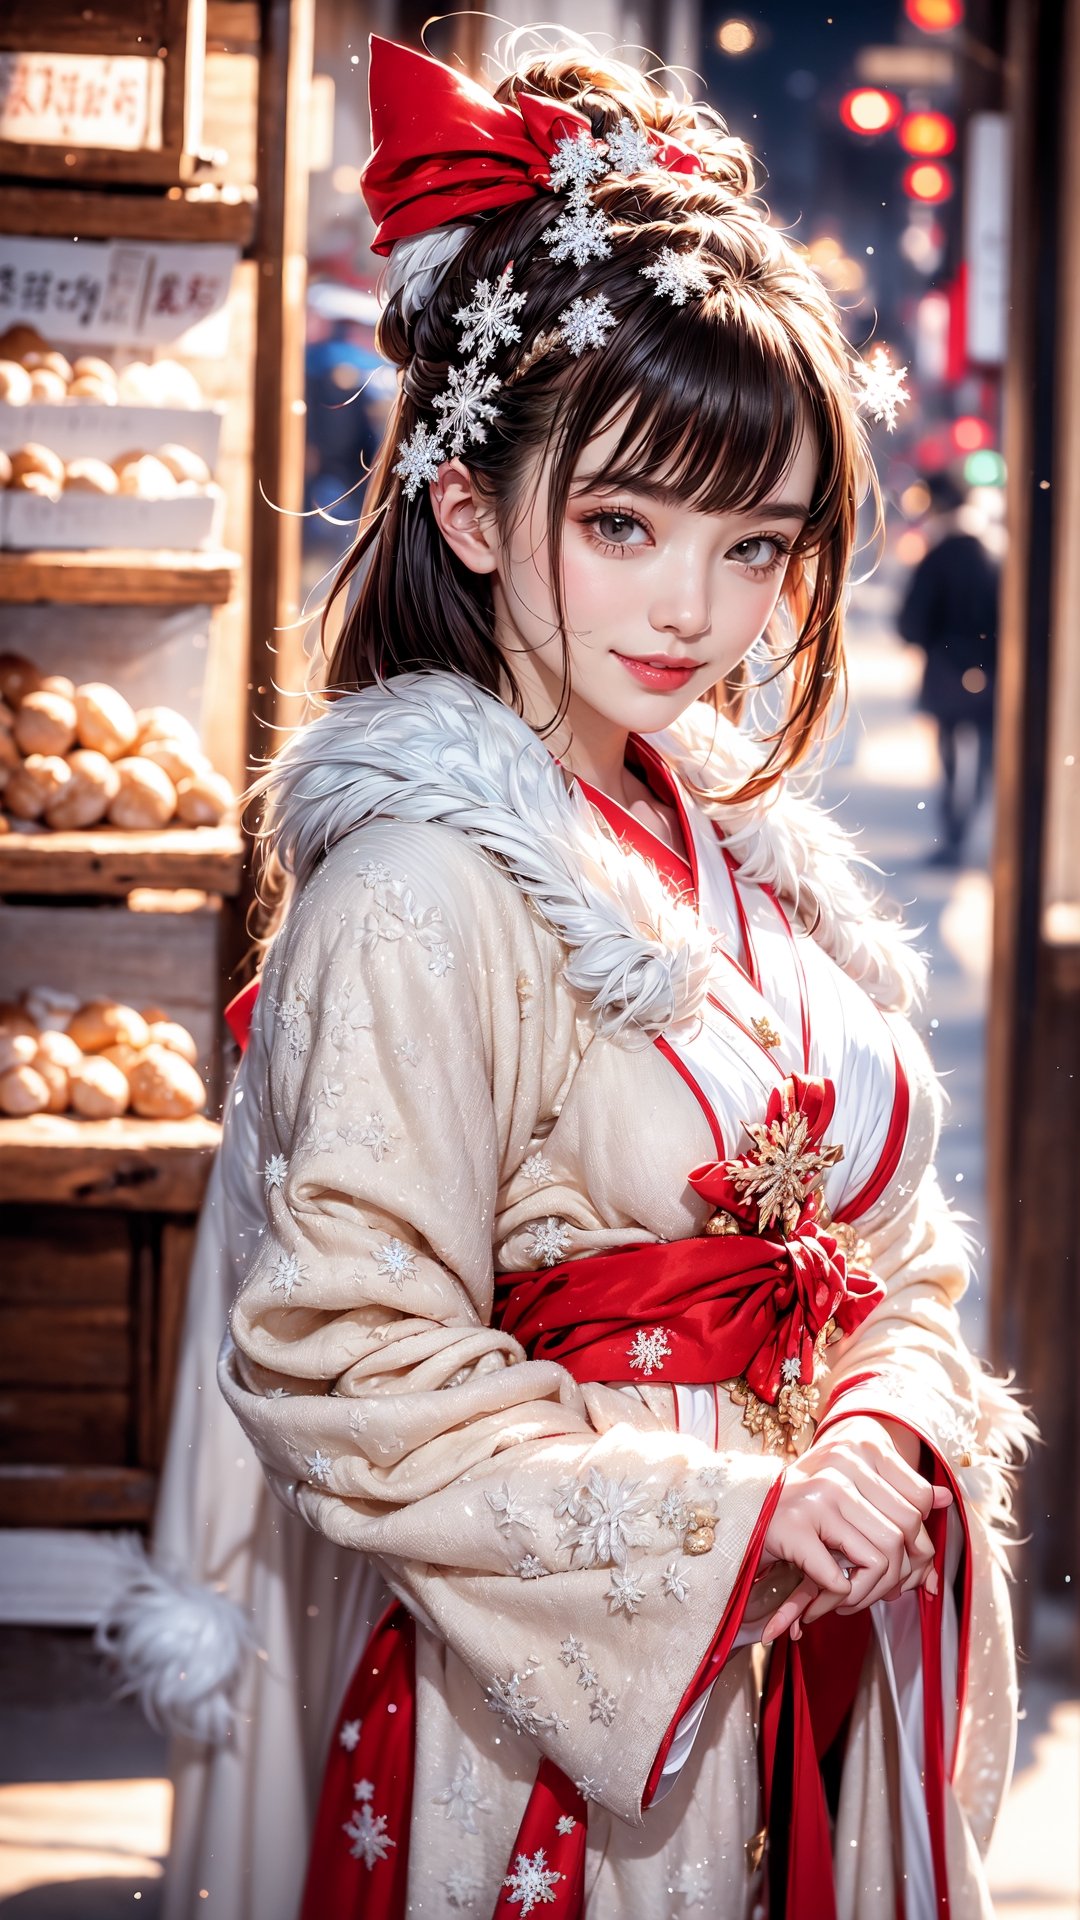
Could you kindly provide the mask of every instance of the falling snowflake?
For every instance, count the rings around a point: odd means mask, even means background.
[[[782,1361],[780,1370],[783,1381],[788,1384],[798,1384],[801,1379],[801,1362],[796,1356],[789,1356]]]
[[[379,1276],[400,1288],[406,1280],[414,1280],[417,1276],[415,1251],[396,1237],[391,1237],[376,1255],[376,1265]]]
[[[520,1578],[528,1580],[544,1577],[549,1571],[542,1561],[536,1556],[532,1554],[526,1554],[512,1569]]]
[[[903,386],[903,380],[908,370],[906,366],[893,369],[887,348],[879,345],[868,360],[857,360],[854,370],[855,377],[862,389],[858,402],[878,421],[884,421],[890,433],[896,428],[898,407],[908,404],[910,396]]]
[[[610,224],[602,212],[589,206],[586,200],[575,197],[556,223],[545,231],[543,237],[551,252],[552,262],[560,263],[572,259],[577,266],[584,266],[589,260],[607,258],[611,252],[609,233]]]
[[[672,1884],[670,1891],[681,1896],[684,1906],[688,1908],[698,1905],[706,1905],[712,1893],[712,1884],[698,1869],[688,1866],[684,1866]]]
[[[617,128],[605,136],[610,160],[613,167],[622,173],[633,174],[656,167],[657,159],[655,150],[643,131],[636,127],[627,115],[623,115]]]
[[[646,1544],[651,1535],[643,1517],[649,1507],[647,1498],[639,1494],[637,1481],[607,1479],[595,1467],[589,1471],[586,1487],[579,1489],[579,1499],[572,1523],[565,1535],[565,1544],[571,1548],[575,1566],[584,1567],[609,1566],[625,1567],[628,1548]]]
[[[753,1156],[726,1161],[724,1169],[744,1200],[758,1199],[758,1233],[762,1233],[779,1219],[785,1234],[793,1234],[810,1193],[819,1185],[826,1170],[843,1158],[843,1148],[838,1145],[809,1146],[810,1124],[804,1113],[793,1110],[768,1123],[743,1123],[754,1142]]]
[[[431,949],[429,961],[429,970],[438,977],[444,977],[447,972],[453,969],[456,957],[446,941],[439,941]]]
[[[462,368],[450,366],[447,388],[435,397],[434,406],[444,416],[441,431],[447,435],[450,454],[454,457],[462,452],[467,441],[484,442],[487,436],[487,424],[499,416],[492,397],[499,389],[501,384],[495,375],[483,373],[478,361],[470,361]]]
[[[648,1376],[662,1368],[665,1360],[673,1353],[667,1330],[658,1326],[647,1332],[643,1329],[639,1329],[628,1352],[629,1363],[634,1369],[642,1371]]]
[[[564,1639],[560,1647],[560,1659],[563,1666],[568,1667],[586,1658],[586,1649],[583,1642],[572,1635]]]
[[[672,1598],[681,1603],[685,1602],[689,1592],[689,1585],[677,1562],[673,1561],[665,1569],[662,1576],[662,1589],[665,1596]]]
[[[374,1798],[375,1787],[373,1782],[366,1778],[362,1778],[354,1784],[353,1792],[355,1800],[359,1802],[369,1802]]]
[[[458,1910],[472,1909],[474,1901],[481,1891],[481,1882],[466,1868],[454,1867],[444,1882],[448,1900],[451,1906]]]
[[[338,1739],[340,1746],[346,1751],[350,1753],[354,1752],[360,1740],[361,1722],[358,1718],[344,1722],[339,1730]]]
[[[655,296],[668,298],[675,306],[685,305],[691,295],[702,295],[708,292],[711,283],[704,259],[700,254],[664,247],[651,265],[641,269],[641,276],[653,281]]]
[[[489,1813],[493,1811],[491,1804],[484,1800],[475,1773],[475,1764],[471,1755],[462,1757],[448,1786],[440,1793],[433,1796],[432,1803],[444,1808],[446,1817],[458,1824],[464,1833],[474,1834],[479,1831],[475,1817],[477,1813]]]
[[[410,438],[398,442],[399,459],[392,472],[402,480],[402,492],[411,502],[425,484],[436,481],[446,455],[440,435],[432,432],[422,423],[417,423]]]
[[[552,1180],[552,1169],[550,1164],[541,1152],[535,1152],[527,1157],[522,1164],[521,1171],[536,1187]]]
[[[604,347],[608,333],[616,324],[616,318],[604,294],[598,294],[590,298],[578,297],[558,316],[563,341],[573,357],[579,358],[586,349]]]
[[[351,1840],[350,1853],[354,1859],[362,1859],[370,1872],[375,1864],[385,1858],[391,1848],[396,1847],[396,1843],[387,1836],[385,1831],[387,1820],[386,1815],[374,1815],[370,1805],[366,1802],[353,1811],[349,1821],[343,1825],[343,1830]]]
[[[526,303],[526,294],[511,292],[512,264],[508,264],[496,283],[480,279],[474,284],[471,302],[454,313],[455,323],[462,328],[458,345],[463,353],[475,348],[475,357],[482,364],[492,357],[500,343],[510,343],[521,339],[521,330],[514,317]]]
[[[284,1155],[276,1154],[270,1157],[264,1165],[263,1172],[264,1183],[267,1193],[283,1188],[288,1168],[288,1160]]]
[[[394,1056],[404,1064],[415,1066],[419,1059],[420,1048],[417,1042],[412,1037],[406,1037],[396,1042],[393,1047]]]
[[[308,1470],[310,1478],[318,1484],[329,1485],[333,1464],[332,1457],[317,1449],[313,1455],[305,1459],[305,1464]]]
[[[522,1676],[516,1671],[506,1678],[496,1675],[491,1684],[485,1688],[486,1707],[518,1732],[534,1736],[546,1731],[552,1731],[560,1724],[557,1716],[539,1711],[539,1699],[522,1693]]]
[[[529,1511],[516,1494],[511,1490],[505,1481],[495,1492],[485,1491],[485,1501],[496,1515],[496,1529],[507,1536],[516,1525],[531,1533],[536,1534],[536,1525]]]
[[[617,1702],[614,1694],[598,1688],[590,1704],[590,1722],[600,1722],[604,1727],[610,1727],[617,1711]]]
[[[368,1148],[376,1162],[381,1162],[389,1151],[392,1141],[398,1138],[387,1127],[382,1115],[376,1112],[370,1112],[357,1131],[357,1143]]]
[[[645,1597],[645,1589],[632,1575],[614,1568],[611,1577],[611,1583],[605,1597],[612,1615],[622,1612],[631,1617],[636,1614]]]
[[[281,1291],[286,1302],[290,1302],[295,1288],[301,1284],[305,1275],[303,1267],[295,1254],[279,1249],[270,1273],[269,1283],[271,1291]]]
[[[509,1905],[520,1904],[522,1916],[531,1913],[535,1905],[555,1904],[557,1883],[566,1877],[562,1872],[547,1868],[545,1848],[540,1848],[530,1857],[520,1852],[516,1857],[513,1871],[505,1878],[503,1885],[510,1890]]]
[[[657,1510],[657,1518],[662,1526],[676,1533],[680,1533],[685,1529],[687,1518],[687,1509],[684,1497],[678,1489],[670,1488],[665,1494]]]
[[[559,1835],[567,1836],[573,1832],[577,1824],[576,1820],[572,1816],[564,1815],[559,1817],[556,1823],[556,1831]]]
[[[551,189],[556,192],[569,191],[574,197],[584,195],[592,184],[604,176],[610,169],[607,157],[588,132],[582,129],[574,135],[561,137],[556,144],[549,175]]]
[[[531,1223],[529,1230],[530,1240],[528,1251],[534,1259],[541,1261],[546,1266],[555,1266],[561,1259],[572,1241],[572,1234],[567,1223],[557,1216],[550,1216]]]

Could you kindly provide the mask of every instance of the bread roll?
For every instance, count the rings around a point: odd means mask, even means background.
[[[103,753],[110,760],[119,760],[133,745],[138,729],[135,715],[129,704],[116,689],[104,683],[86,683],[75,690],[75,702],[79,746]]]
[[[6,489],[10,484],[12,473],[11,460],[9,454],[0,448],[0,489]]]
[[[98,999],[86,1003],[72,1017],[67,1026],[68,1037],[86,1054],[92,1055],[104,1052],[107,1047],[122,1044],[141,1050],[149,1043],[149,1029],[141,1015],[132,1007],[106,999]]]
[[[118,468],[118,485],[120,494],[145,499],[159,499],[175,497],[177,489],[177,483],[169,468],[154,456],[148,454],[136,461]]]
[[[68,383],[53,370],[41,365],[33,368],[29,373],[31,391],[30,396],[32,402],[54,404],[62,401],[67,397]]]
[[[34,1036],[0,1029],[0,1073],[4,1073],[19,1065],[32,1065],[37,1054],[39,1042]]]
[[[47,1110],[51,1093],[45,1079],[31,1065],[18,1065],[0,1077],[0,1113],[9,1116],[23,1116]]]
[[[37,1024],[22,1004],[14,1001],[0,1001],[0,1031],[14,1033],[29,1034],[36,1039],[38,1035]]]
[[[47,351],[49,343],[35,326],[24,323],[14,323],[0,335],[0,356],[21,362],[24,354]]]
[[[10,774],[4,787],[3,802],[5,810],[19,820],[38,821],[47,808],[53,805],[73,777],[67,762],[59,757],[34,754],[27,758],[20,767]]]
[[[17,485],[26,474],[40,474],[62,487],[64,473],[64,463],[56,453],[41,443],[28,443],[11,454],[12,484]]]
[[[174,709],[164,706],[139,709],[136,715],[138,727],[135,750],[141,753],[145,745],[152,740],[170,740],[186,744],[191,752],[201,755],[201,747],[198,735],[193,725]]]
[[[78,1069],[83,1059],[82,1051],[71,1036],[65,1032],[50,1030],[41,1033],[35,1042],[36,1058],[63,1068],[69,1075]]]
[[[142,1118],[181,1119],[202,1111],[206,1101],[206,1091],[200,1077],[193,1067],[178,1054],[162,1046],[150,1046],[132,1070],[129,1081],[132,1109]]]
[[[42,677],[36,665],[28,659],[13,652],[0,652],[0,696],[12,709],[17,709],[25,695],[42,684]]]
[[[113,1063],[101,1058],[93,1057],[83,1061],[79,1068],[71,1077],[71,1104],[75,1112],[85,1119],[100,1119],[118,1117],[127,1111],[130,1101],[129,1083],[123,1072]]]
[[[13,733],[6,731],[0,731],[0,791],[5,786],[12,773],[21,768],[22,758],[15,743]]]
[[[193,1066],[197,1066],[198,1056],[197,1046],[191,1033],[177,1022],[161,1018],[149,1023],[150,1044],[164,1047],[171,1052],[175,1052]]]
[[[32,371],[39,367],[50,370],[61,378],[66,387],[73,377],[73,368],[71,362],[58,349],[50,349],[41,353],[31,352],[23,356],[23,366]]]
[[[162,1021],[170,1021],[171,1015],[165,1010],[156,1006],[151,1006],[138,1009],[149,1026]]]
[[[193,409],[199,408],[204,404],[202,391],[194,374],[185,366],[176,360],[163,359],[154,362],[150,370],[156,404],[167,407]]]
[[[13,734],[15,710],[7,701],[0,697],[0,733]]]
[[[116,386],[86,375],[77,376],[71,382],[67,390],[67,399],[98,405],[113,406],[119,403]]]
[[[122,1042],[118,1042],[105,1048],[93,1057],[107,1060],[116,1066],[128,1077],[133,1067],[143,1056],[144,1050]]]
[[[175,815],[177,803],[177,791],[172,781],[160,768],[141,758],[129,757],[116,762],[116,770],[120,777],[120,788],[108,807],[108,818],[113,825],[130,830],[158,828],[167,825]]]
[[[118,479],[113,469],[106,461],[91,457],[79,457],[69,461],[65,469],[65,492],[87,492],[99,495],[115,495],[118,491]]]
[[[119,396],[124,404],[140,406],[153,406],[158,404],[156,384],[152,368],[145,362],[136,360],[121,369],[117,376]]]
[[[0,400],[11,405],[23,405],[29,403],[31,396],[31,374],[17,362],[9,359],[2,359],[0,363]]]
[[[97,356],[88,355],[77,358],[72,369],[73,376],[77,378],[87,377],[114,387],[117,383],[117,374],[111,364]]]
[[[58,500],[62,492],[62,481],[56,481],[46,474],[35,471],[27,471],[12,478],[9,489],[14,492],[25,492],[54,502]]]
[[[180,820],[187,826],[210,826],[219,824],[232,807],[234,798],[230,783],[217,772],[211,770],[180,780],[177,786],[177,813]]]
[[[175,784],[212,771],[209,761],[201,753],[192,751],[186,743],[175,739],[152,739],[137,747],[138,757],[146,760],[161,768]]]
[[[200,487],[208,485],[211,479],[210,469],[200,455],[176,443],[169,443],[157,449],[157,457],[169,470],[177,482],[190,482]]]
[[[67,762],[72,776],[66,788],[44,813],[47,826],[56,831],[68,831],[89,828],[104,819],[109,807],[119,790],[120,777],[114,764],[101,754],[89,749],[81,749],[69,754]]]
[[[47,1111],[56,1114],[67,1111],[71,1097],[71,1076],[63,1067],[45,1058],[37,1058],[33,1064],[33,1071],[38,1074],[45,1083],[48,1091]]]
[[[43,689],[36,689],[26,695],[17,712],[13,731],[15,743],[23,754],[66,754],[74,743],[76,731],[76,713],[73,701]]]

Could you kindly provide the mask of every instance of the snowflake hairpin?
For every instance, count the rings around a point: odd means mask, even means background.
[[[656,166],[656,154],[652,145],[643,131],[633,125],[628,116],[623,115],[616,129],[605,137],[609,156],[613,167],[621,173],[635,174]]]
[[[459,351],[468,358],[448,368],[448,384],[433,400],[434,411],[442,417],[435,430],[421,422],[414,427],[412,434],[398,443],[399,459],[392,471],[400,479],[405,497],[411,502],[426,484],[436,481],[443,461],[462,453],[467,443],[485,441],[489,424],[499,416],[494,398],[502,384],[495,374],[483,370],[500,345],[520,341],[521,331],[516,318],[528,296],[512,291],[512,263],[508,264],[495,283],[485,278],[474,283],[470,300],[455,312],[454,319],[459,332]]]
[[[700,254],[663,247],[653,263],[641,269],[641,276],[653,281],[655,296],[668,298],[674,305],[681,306],[686,304],[691,295],[702,295],[708,292],[711,284],[704,260]]]
[[[910,396],[902,384],[908,367],[892,368],[888,348],[880,344],[874,350],[869,360],[857,360],[853,374],[862,388],[858,401],[876,421],[884,421],[888,432],[896,430],[898,408],[908,403]]]
[[[484,374],[479,359],[473,359],[462,367],[450,366],[448,387],[434,399],[435,409],[444,415],[442,431],[447,437],[448,452],[454,457],[462,452],[467,441],[483,442],[487,436],[487,424],[497,418],[497,409],[492,398],[502,384],[494,374]]]
[[[443,444],[438,434],[432,434],[427,426],[418,422],[410,437],[398,443],[400,458],[393,471],[402,481],[402,488],[406,498],[411,501],[425,484],[437,480],[441,463],[445,457]]]
[[[494,285],[486,279],[475,282],[471,302],[454,313],[455,322],[462,328],[459,344],[462,353],[474,349],[476,359],[484,365],[501,345],[521,340],[521,331],[513,316],[525,305],[527,295],[511,291],[512,263],[509,263]]]
[[[566,210],[544,234],[545,244],[550,248],[552,261],[558,263],[571,259],[580,267],[590,260],[608,257],[612,251],[609,233],[610,223],[605,215],[590,203],[589,188],[610,171],[610,163],[601,148],[584,129],[573,136],[565,136],[557,142],[549,171],[549,179],[553,192],[567,192]]]
[[[616,325],[616,317],[603,293],[590,297],[577,297],[559,316],[559,327],[562,341],[573,357],[579,358],[586,349],[605,346],[608,332]]]

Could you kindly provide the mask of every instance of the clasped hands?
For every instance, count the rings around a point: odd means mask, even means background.
[[[768,1529],[758,1575],[745,1616],[746,1625],[765,1617],[760,1639],[768,1646],[786,1631],[797,1641],[804,1626],[832,1611],[846,1616],[924,1585],[931,1594],[938,1591],[932,1543],[925,1524],[930,1512],[952,1503],[950,1490],[930,1485],[909,1458],[919,1445],[903,1426],[871,1416],[854,1416],[836,1423],[789,1467]],[[775,1601],[787,1574],[795,1583],[778,1607]]]

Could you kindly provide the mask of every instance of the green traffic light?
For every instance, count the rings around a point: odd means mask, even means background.
[[[1001,454],[995,450],[983,448],[972,452],[965,459],[963,471],[965,483],[969,486],[1004,486],[1006,475],[1005,463]]]

